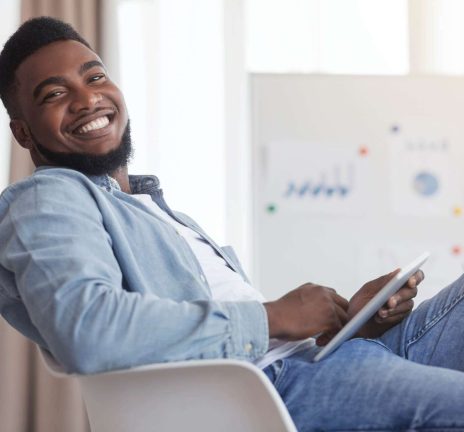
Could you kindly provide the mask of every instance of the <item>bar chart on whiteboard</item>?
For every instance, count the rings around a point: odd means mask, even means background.
[[[369,198],[373,190],[369,187],[370,171],[366,149],[353,145],[307,143],[298,145],[294,143],[286,143],[271,143],[266,147],[269,175],[266,181],[266,196],[268,203],[268,211],[278,211],[318,215],[355,215],[362,212],[362,203]],[[317,153],[317,159],[311,156]]]

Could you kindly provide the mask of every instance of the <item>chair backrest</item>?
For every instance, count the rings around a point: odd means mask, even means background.
[[[231,360],[203,360],[150,365],[126,370],[86,376],[77,376],[82,388],[91,426],[93,432],[172,432],[188,430],[206,432],[297,432],[285,406],[273,386],[261,370],[246,362]],[[50,372],[57,376],[63,376],[63,371],[49,354],[41,352]]]

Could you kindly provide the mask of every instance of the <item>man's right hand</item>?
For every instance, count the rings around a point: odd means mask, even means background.
[[[322,335],[318,340],[318,345],[327,344],[344,325],[348,320],[347,312],[349,303],[346,299],[337,294],[334,289],[308,283],[292,291],[275,301],[264,303],[268,316],[269,330],[270,337],[286,340],[299,340],[318,335]]]

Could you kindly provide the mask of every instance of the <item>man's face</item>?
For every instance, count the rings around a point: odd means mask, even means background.
[[[121,92],[109,78],[98,56],[84,45],[75,41],[58,41],[43,47],[25,60],[17,69],[16,76],[18,87],[16,95],[22,119],[12,120],[12,129],[19,143],[29,149],[36,165],[51,165],[66,166],[80,170],[90,174],[101,174],[112,171],[128,161],[131,151],[127,111]]]

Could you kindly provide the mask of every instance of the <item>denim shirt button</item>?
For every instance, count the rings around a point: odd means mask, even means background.
[[[251,343],[247,343],[244,347],[246,353],[249,353],[247,354],[251,353],[252,349],[253,349],[253,345]]]

